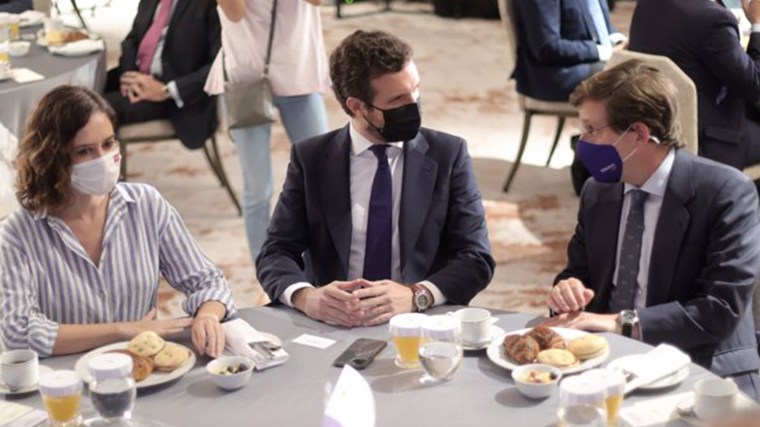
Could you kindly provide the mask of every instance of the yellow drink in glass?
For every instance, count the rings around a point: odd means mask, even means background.
[[[422,343],[420,325],[422,320],[426,318],[425,314],[415,313],[405,313],[394,316],[389,323],[389,329],[397,354],[395,360],[395,364],[399,367],[405,369],[419,368],[421,365],[419,358],[419,348]]]
[[[51,420],[59,422],[65,422],[73,420],[79,416],[81,403],[81,394],[79,393],[74,395],[57,397],[47,396],[43,396],[43,402]]]
[[[620,393],[606,398],[605,402],[607,410],[607,426],[613,427],[618,425],[619,413],[621,407],[623,402],[624,397],[624,393]]]
[[[82,423],[81,409],[82,391],[82,382],[79,376],[76,372],[68,370],[52,371],[46,374],[40,378],[39,385],[42,400],[47,412],[49,421],[48,427],[79,427]]]
[[[420,366],[419,355],[419,349],[421,341],[421,337],[393,337],[393,342],[396,348],[397,352],[396,364],[401,367],[408,368],[415,368]]]

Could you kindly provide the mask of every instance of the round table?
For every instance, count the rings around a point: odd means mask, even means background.
[[[0,81],[0,122],[12,133],[21,139],[24,131],[24,123],[36,104],[47,92],[61,85],[77,85],[87,87],[101,93],[105,85],[106,73],[106,65],[105,50],[88,55],[76,57],[68,57],[53,55],[33,41],[29,54],[23,57],[11,57],[12,68],[28,68],[44,76],[43,80],[21,84],[17,83],[12,79]],[[22,37],[29,37],[37,32],[42,26],[35,26],[22,29]]]
[[[182,427],[221,427],[241,425],[278,426],[319,426],[325,406],[325,383],[336,383],[341,370],[332,366],[332,361],[358,337],[389,339],[387,325],[368,328],[342,329],[314,321],[292,309],[277,306],[241,310],[240,316],[259,330],[274,333],[283,340],[284,348],[291,356],[286,364],[253,374],[251,381],[241,390],[226,392],[216,387],[205,370],[206,358],[200,358],[195,368],[175,382],[140,391],[135,410],[138,416]],[[528,400],[519,393],[508,371],[497,366],[488,359],[484,351],[466,352],[462,367],[451,381],[428,387],[418,385],[422,370],[401,370],[394,365],[395,350],[390,344],[367,369],[360,371],[372,388],[376,401],[377,427],[433,427],[475,425],[484,427],[505,425],[546,427],[556,425],[557,395],[541,401]],[[709,371],[692,364],[689,377],[676,388],[656,393],[637,391],[626,397],[624,406],[647,399],[686,392],[701,378],[714,377]],[[651,346],[613,334],[604,334],[610,343],[611,353],[608,362],[622,356],[649,351]],[[538,319],[525,314],[492,310],[499,326],[507,331],[533,326]],[[338,341],[324,350],[293,343],[292,340],[305,333],[329,338]],[[41,360],[42,364],[58,369],[72,369],[81,354]],[[39,393],[19,397],[5,397],[21,404],[43,408]],[[457,307],[446,306],[433,309],[432,313],[444,313]],[[668,422],[668,426],[687,426],[681,420]],[[190,346],[189,335],[177,341]],[[90,407],[89,399],[85,398],[85,410]]]

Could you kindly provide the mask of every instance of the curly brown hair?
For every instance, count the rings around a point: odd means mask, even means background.
[[[401,71],[412,58],[412,48],[402,40],[388,33],[381,31],[366,31],[358,30],[345,39],[341,43],[332,53],[330,57],[330,75],[334,93],[346,113],[354,116],[346,104],[348,98],[353,97],[370,104],[374,96],[370,81],[382,75]]]
[[[682,148],[684,144],[682,139],[680,122],[678,116],[677,89],[670,79],[658,70],[638,59],[627,61],[601,72],[582,82],[571,95],[570,103],[578,108],[585,100],[605,101],[609,124],[616,132],[621,133],[631,125],[637,122],[643,122],[663,146]]]
[[[60,86],[46,94],[39,102],[26,122],[26,130],[20,145],[16,165],[17,172],[16,187],[16,195],[21,206],[34,213],[51,212],[59,212],[67,203],[70,195],[71,155],[71,146],[77,133],[86,126],[93,114],[100,112],[106,114],[115,128],[116,122],[114,111],[101,96],[87,88],[72,86]]]

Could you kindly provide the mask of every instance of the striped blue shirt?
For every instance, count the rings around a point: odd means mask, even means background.
[[[13,213],[0,228],[0,341],[6,349],[30,348],[43,357],[50,356],[56,339],[59,324],[89,324],[136,321],[142,318],[156,305],[160,274],[175,288],[188,296],[182,306],[192,316],[205,301],[216,300],[226,305],[228,318],[236,312],[231,292],[222,272],[207,258],[184,224],[178,212],[151,186],[121,183],[111,192],[103,238],[103,245],[100,265],[96,266],[64,221],[56,217],[21,209]]]

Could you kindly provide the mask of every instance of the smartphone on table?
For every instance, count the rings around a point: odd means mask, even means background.
[[[388,341],[364,338],[360,338],[356,340],[343,352],[333,361],[333,366],[342,367],[348,364],[358,370],[364,369],[371,364],[374,359],[387,345]]]

